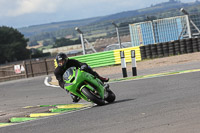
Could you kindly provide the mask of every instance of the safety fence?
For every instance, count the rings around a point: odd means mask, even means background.
[[[150,21],[137,23],[131,24],[129,25],[130,33],[132,44],[132,46],[138,46],[152,44],[166,42],[173,40],[178,40],[179,38],[182,39],[184,35],[184,37],[188,37],[189,35],[189,29],[188,27],[189,23],[188,16],[187,15],[181,16],[161,19]]]
[[[184,54],[188,53],[199,52],[200,50],[200,38],[187,38],[189,39],[184,39],[167,42],[154,44],[145,45],[140,47],[141,56],[142,60],[147,59],[153,58],[164,57],[174,55]]]
[[[54,70],[54,66],[53,59],[42,59],[44,60],[32,61],[27,61],[19,62],[15,64],[5,65],[7,66],[1,66],[0,69],[0,82],[11,80],[26,78],[38,76],[48,74],[53,72]]]
[[[55,60],[53,57],[52,59],[48,59],[36,60],[19,62],[14,64],[2,66],[0,66],[0,82],[11,80],[26,78],[38,76],[43,75],[47,75],[53,73],[53,72],[55,69]],[[80,62],[84,62],[91,66],[92,68],[104,66],[119,64],[121,63],[120,58],[120,51],[124,51],[125,52],[126,62],[130,62],[131,60],[131,50],[135,50],[136,52],[136,59],[137,61],[141,60],[140,49],[139,47],[129,47],[131,48],[127,48],[110,51],[96,53],[83,55],[79,56],[70,57],[70,58],[79,60]]]

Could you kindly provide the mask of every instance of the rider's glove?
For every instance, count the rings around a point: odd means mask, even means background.
[[[85,65],[82,65],[80,69],[83,70],[87,70],[87,65],[83,64]]]

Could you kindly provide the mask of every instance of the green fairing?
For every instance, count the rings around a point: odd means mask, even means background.
[[[87,101],[91,101],[82,93],[82,89],[85,87],[92,91],[92,92],[97,91],[98,95],[102,98],[100,99],[104,99],[104,90],[103,83],[97,78],[96,78],[92,75],[82,70],[78,69],[72,67],[67,70],[63,76],[63,78],[66,84],[65,85],[65,89],[77,96]]]

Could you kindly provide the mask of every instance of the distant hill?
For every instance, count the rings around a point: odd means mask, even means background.
[[[151,7],[146,8],[137,10],[129,11],[122,12],[110,15],[98,17],[90,18],[86,19],[78,20],[67,21],[50,23],[48,24],[36,25],[23,28],[19,28],[18,30],[23,33],[26,37],[30,37],[47,32],[56,32],[65,29],[69,29],[74,30],[74,27],[87,26],[92,24],[105,23],[109,21],[113,21],[122,22],[126,19],[123,18],[130,18],[135,17],[141,15],[145,15],[157,13],[162,12],[173,9],[179,9],[182,7],[188,7],[200,4],[198,1],[194,3],[182,3],[178,1],[171,0],[168,2],[166,2],[155,5],[151,5]]]
[[[57,30],[69,28],[79,26],[87,25],[94,22],[98,21],[101,18],[99,17],[94,17],[96,18],[91,18],[79,20],[66,21],[60,22],[55,22],[46,24],[38,25],[28,26],[30,27],[19,28],[18,30],[24,34],[24,35],[28,37],[44,32],[48,32],[57,31]]]

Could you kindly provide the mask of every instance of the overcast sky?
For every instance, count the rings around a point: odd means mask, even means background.
[[[5,25],[3,26],[8,26],[16,28],[24,27],[33,25],[64,21],[71,20],[76,20],[93,17],[102,16],[108,15],[124,11],[139,9],[143,8],[148,7],[152,4],[155,4],[170,1],[168,0],[0,0],[0,26]],[[181,0],[181,2],[193,2],[197,0],[195,0]]]

